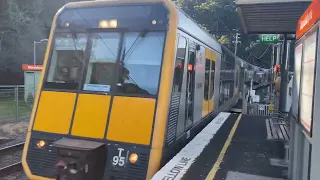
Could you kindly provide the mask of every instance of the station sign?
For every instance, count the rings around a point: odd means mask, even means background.
[[[299,20],[298,23],[298,25],[296,33],[296,39],[298,39],[300,38],[314,26],[318,21],[320,17],[320,13],[319,9],[320,5],[320,0],[313,0],[309,7],[306,10]]]
[[[260,34],[259,37],[260,43],[267,44],[275,44],[279,42],[280,36],[279,34]]]
[[[42,71],[43,67],[42,65],[37,65],[27,64],[23,64],[22,66],[22,70],[25,71]]]

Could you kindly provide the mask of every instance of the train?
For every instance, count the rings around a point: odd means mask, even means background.
[[[169,0],[102,0],[98,1],[78,2],[68,3],[58,11],[53,20],[41,77],[34,104],[22,157],[22,164],[27,177],[32,180],[77,179],[112,180],[117,179],[149,179],[216,116],[220,112],[230,110],[242,97],[248,88],[245,84],[253,79],[258,68],[235,56],[232,52],[199,26],[196,22]]]

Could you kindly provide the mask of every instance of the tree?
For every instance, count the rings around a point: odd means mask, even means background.
[[[192,18],[205,30],[217,38],[220,43],[225,45],[232,51],[234,51],[234,46],[235,36],[236,32],[241,32],[241,27],[240,20],[236,11],[236,8],[233,0],[176,0],[175,3]],[[241,44],[238,44],[238,51],[237,55],[243,59],[252,58],[249,60],[255,59],[255,57],[259,57],[265,50],[267,48],[266,45],[261,45],[257,46],[252,44],[257,40],[257,35],[246,35],[242,34],[241,40]],[[270,57],[270,53],[271,52],[267,51],[262,58],[264,57],[268,60]]]
[[[46,38],[46,36],[43,32],[44,30],[44,26],[42,22],[39,18],[39,10],[35,9],[31,7],[23,7],[18,4],[18,0],[7,0],[8,9],[0,14],[0,24],[11,31],[2,31],[0,35],[1,39],[0,50],[0,68],[3,70],[10,68],[11,69],[16,69],[15,66],[19,66],[23,63],[28,63],[32,62],[33,52],[32,44],[33,46],[33,40],[41,38]]]
[[[64,5],[72,0],[7,0],[3,1],[0,1],[0,84],[22,84],[23,80],[21,64],[28,63],[33,63],[33,41],[38,41],[42,39],[48,38],[53,18],[56,12]],[[46,44],[37,45],[37,63],[42,64],[46,48]],[[13,77],[18,79],[13,80]],[[4,78],[6,77],[12,77],[10,78]]]

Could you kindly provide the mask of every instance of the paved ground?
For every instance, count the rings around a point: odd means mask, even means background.
[[[282,180],[284,179],[276,178],[266,177],[262,176],[252,175],[244,173],[235,172],[229,171],[227,175],[226,180]]]
[[[284,178],[283,173],[286,169],[270,165],[270,158],[279,158],[282,154],[281,144],[275,142],[266,140],[267,135],[265,122],[265,118],[257,116],[253,116],[243,115],[228,148],[216,173],[214,180],[249,180],[253,178],[256,180],[274,180],[274,178]],[[237,115],[232,114],[223,125],[197,159],[188,170],[182,179],[191,180],[200,180],[205,179],[215,163],[216,163],[222,149],[236,120]]]

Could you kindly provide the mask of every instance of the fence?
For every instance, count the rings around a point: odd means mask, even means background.
[[[249,106],[251,106],[249,112],[249,114],[253,115],[266,116],[272,116],[274,112],[274,105],[272,104],[263,104],[255,103],[251,105]]]
[[[0,121],[18,120],[29,119],[29,118],[31,114],[33,103],[33,95],[31,94],[27,96],[25,93],[25,89],[24,86],[0,86]]]

